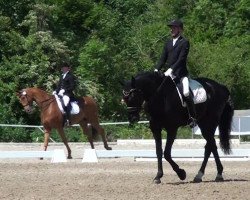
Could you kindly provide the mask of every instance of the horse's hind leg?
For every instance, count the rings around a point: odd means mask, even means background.
[[[221,162],[219,156],[215,140],[214,139],[214,143],[212,149],[212,153],[213,153],[217,168],[217,175],[215,179],[215,181],[224,181],[224,179],[222,175],[223,171],[223,167]]]
[[[202,134],[204,138],[205,138],[207,142],[205,146],[205,148],[204,159],[201,167],[198,173],[194,179],[194,182],[201,182],[202,180],[202,176],[204,175],[206,166],[211,153],[211,151],[214,155],[214,157],[217,167],[218,175],[217,173],[216,181],[223,181],[222,173],[223,171],[223,167],[220,160],[217,149],[216,142],[214,138],[214,133],[216,129],[217,128],[213,128],[211,131],[203,130],[202,129]]]
[[[101,135],[104,145],[105,149],[108,150],[112,150],[112,148],[108,146],[108,145],[104,129],[101,127],[99,123],[94,123],[90,124],[94,127],[94,130],[95,128],[97,132]]]
[[[68,144],[68,141],[65,135],[63,128],[58,128],[57,130],[59,134],[60,135],[63,142],[67,149],[68,153],[68,157],[66,158],[71,159],[72,159],[71,152],[71,150]]]
[[[208,145],[208,141],[207,144],[205,146],[204,158],[200,169],[195,177],[193,181],[197,183],[202,182],[202,178],[205,172],[205,169],[209,158],[211,153],[211,149],[209,143]]]
[[[94,149],[93,139],[92,134],[91,134],[88,126],[86,122],[81,122],[79,123],[83,131],[83,135],[84,133],[87,137],[89,142],[92,149]]]

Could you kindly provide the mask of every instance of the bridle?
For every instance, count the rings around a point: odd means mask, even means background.
[[[132,90],[131,88],[128,92],[124,90],[123,89],[123,94],[125,99],[128,99],[132,94],[139,93],[142,95],[142,91],[140,89],[134,88]],[[139,112],[141,110],[142,106],[141,105],[139,106],[128,106],[127,109],[128,113]]]
[[[21,93],[20,91],[20,97],[25,97],[27,102],[28,103],[22,106],[24,107],[31,106],[32,100],[30,103],[28,99],[28,93],[27,95],[26,91],[22,91]]]
[[[55,100],[55,98],[53,97],[51,97],[47,99],[36,103],[39,105],[41,105],[41,109],[45,108],[47,106]],[[23,105],[24,108],[28,106],[32,107],[32,104],[33,100],[31,101],[30,102],[28,98],[32,99],[27,93],[26,91],[24,91],[20,92],[21,96],[19,97],[25,97],[27,102],[27,104]],[[51,100],[52,98],[52,101],[48,104],[44,106],[43,107],[43,103],[47,102],[47,101]]]
[[[141,95],[143,95],[143,93],[140,89],[134,88],[133,88],[128,91],[123,90],[123,92],[124,100],[129,98],[132,95],[136,93],[138,94],[139,93]],[[143,104],[139,105],[141,106],[128,106],[127,109],[128,113],[137,112],[139,112],[142,108]],[[162,89],[163,85],[166,80],[166,77],[165,77],[161,84],[160,84],[156,90],[156,91],[153,96],[158,94],[158,92]],[[175,81],[171,78],[173,82]]]

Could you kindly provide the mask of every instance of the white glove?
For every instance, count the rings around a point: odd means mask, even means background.
[[[170,68],[163,74],[166,76],[171,76],[172,75],[172,71],[174,71]]]
[[[57,94],[56,91],[53,91],[52,94],[55,95]]]
[[[58,94],[59,96],[63,96],[63,95],[65,91],[64,89],[61,89]]]
[[[154,72],[158,72],[158,69],[154,69]]]

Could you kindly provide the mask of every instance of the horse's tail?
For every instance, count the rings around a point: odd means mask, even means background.
[[[230,137],[232,121],[234,113],[234,109],[232,101],[230,95],[229,98],[224,108],[219,124],[219,128],[220,144],[221,147],[223,152],[226,154],[230,154],[231,152],[230,141]]]

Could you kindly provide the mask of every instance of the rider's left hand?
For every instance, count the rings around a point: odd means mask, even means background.
[[[61,89],[58,94],[59,96],[63,96],[63,95],[65,91],[64,89]]]

